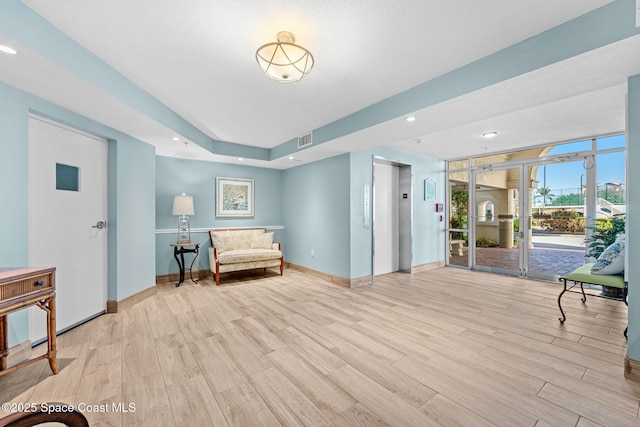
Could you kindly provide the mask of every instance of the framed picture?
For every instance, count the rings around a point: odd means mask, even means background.
[[[216,217],[254,217],[254,180],[250,179],[245,179],[216,177]]]
[[[427,201],[435,201],[436,199],[436,181],[430,178],[426,178],[424,182],[424,200]]]

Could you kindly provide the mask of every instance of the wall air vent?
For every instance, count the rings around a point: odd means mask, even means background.
[[[312,132],[310,132],[306,134],[298,137],[297,146],[298,149],[308,146],[312,144]]]

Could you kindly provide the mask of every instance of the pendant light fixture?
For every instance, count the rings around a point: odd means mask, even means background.
[[[277,34],[277,42],[265,44],[258,49],[256,53],[256,59],[262,70],[269,77],[277,81],[285,83],[300,81],[304,76],[310,72],[314,64],[314,59],[311,53],[303,47],[295,44],[295,35],[286,31],[282,31]]]

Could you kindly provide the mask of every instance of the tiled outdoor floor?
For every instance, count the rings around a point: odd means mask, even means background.
[[[563,276],[585,263],[584,250],[560,250],[550,249],[534,248],[529,250],[529,271],[554,276]],[[477,264],[482,266],[502,268],[513,270],[518,270],[518,248],[509,249],[503,248],[477,248]],[[459,256],[451,255],[449,264],[463,266],[467,266],[468,255],[467,247],[464,247],[464,256]]]

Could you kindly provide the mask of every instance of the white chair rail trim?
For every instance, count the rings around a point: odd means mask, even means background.
[[[231,226],[227,227],[198,228],[191,228],[190,233],[207,233],[211,230],[216,230],[239,229],[246,229],[263,228],[267,230],[280,230],[284,229],[284,226],[261,226],[255,225],[257,226],[235,227]],[[170,229],[156,229],[156,234],[174,234],[178,231],[175,227]]]

